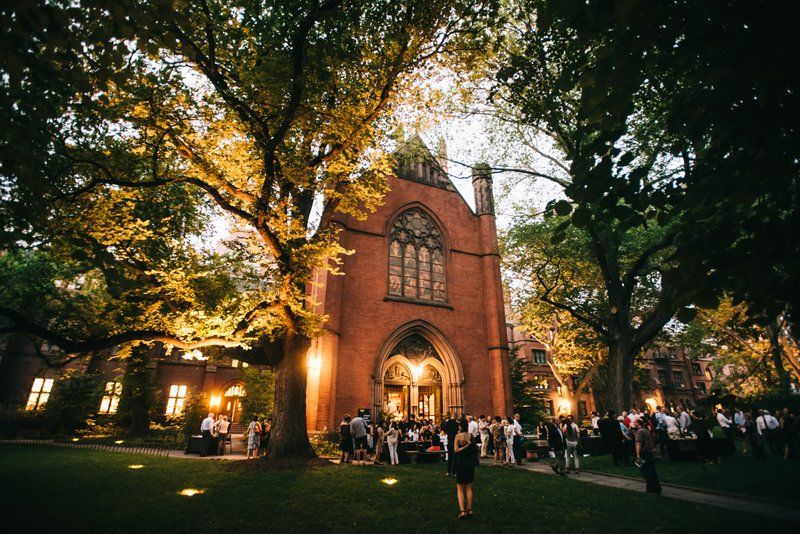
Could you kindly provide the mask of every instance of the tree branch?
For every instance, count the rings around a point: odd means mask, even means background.
[[[4,307],[0,307],[0,315],[12,321],[13,325],[0,327],[0,334],[17,333],[23,333],[36,336],[57,346],[69,354],[89,352],[113,347],[133,341],[156,341],[172,345],[183,350],[190,350],[210,346],[236,347],[243,345],[239,342],[219,337],[212,337],[191,341],[182,340],[165,331],[153,330],[133,330],[105,337],[92,338],[78,341],[69,339],[51,330],[36,324],[14,310]]]

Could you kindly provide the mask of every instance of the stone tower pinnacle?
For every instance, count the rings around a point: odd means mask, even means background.
[[[492,184],[492,178],[489,166],[485,164],[477,164],[472,169],[472,180],[475,202],[476,215],[495,214]]]

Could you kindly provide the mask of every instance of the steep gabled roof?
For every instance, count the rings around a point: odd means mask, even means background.
[[[414,181],[441,188],[449,191],[458,192],[440,163],[427,147],[419,135],[415,134],[405,141],[395,153],[396,163],[394,171],[397,177]]]

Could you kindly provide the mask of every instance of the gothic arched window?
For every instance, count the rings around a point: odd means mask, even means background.
[[[438,302],[446,302],[443,240],[439,228],[422,209],[412,208],[399,215],[392,226],[390,236],[389,263],[389,295]]]

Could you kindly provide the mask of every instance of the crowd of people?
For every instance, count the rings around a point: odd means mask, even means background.
[[[210,454],[224,455],[226,443],[229,443],[229,434],[230,422],[227,415],[221,415],[216,418],[214,413],[208,413],[206,418],[201,421],[201,428],[202,442],[200,456],[206,456]]]
[[[497,464],[513,466],[519,463],[522,453],[523,432],[519,414],[512,417],[492,417],[467,415],[458,420],[453,416],[446,418],[439,424],[433,419],[422,418],[418,419],[413,415],[392,421],[369,422],[360,416],[352,417],[346,414],[339,426],[340,444],[340,462],[356,465],[380,464],[385,442],[388,464],[399,464],[398,447],[401,443],[428,443],[427,452],[441,452],[448,462],[448,473],[452,474],[453,456],[448,445],[453,444],[462,420],[467,426],[467,431],[477,449],[479,458],[493,458]]]
[[[735,406],[732,416],[725,408],[716,408],[709,412],[701,410],[689,410],[679,407],[673,411],[659,405],[652,414],[648,409],[624,411],[618,416],[610,410],[603,419],[596,413],[592,413],[591,424],[593,429],[602,436],[611,453],[615,465],[628,463],[635,436],[631,430],[638,419],[651,434],[651,438],[657,446],[654,452],[656,458],[666,455],[669,441],[691,439],[697,439],[697,451],[700,459],[709,462],[720,462],[722,457],[712,441],[714,437],[740,441],[745,454],[752,454],[756,460],[765,461],[767,457],[765,451],[767,447],[777,459],[800,458],[800,429],[797,416],[788,408],[772,413],[765,409],[747,411]]]

